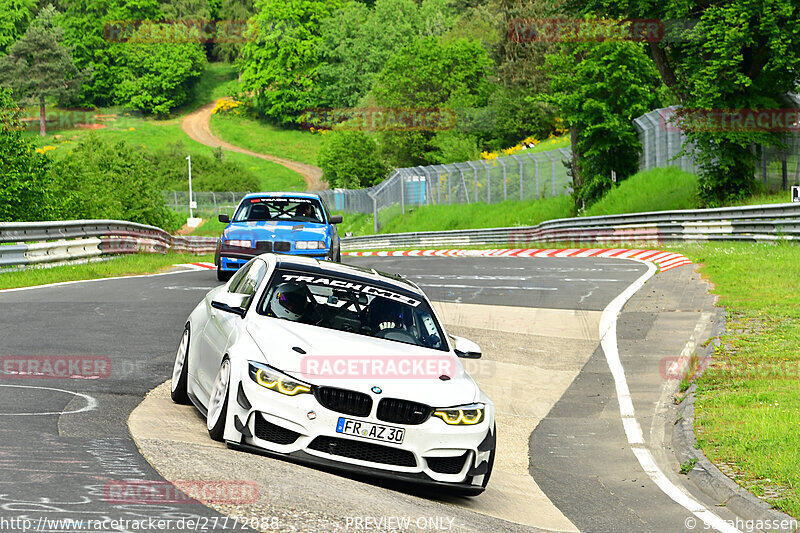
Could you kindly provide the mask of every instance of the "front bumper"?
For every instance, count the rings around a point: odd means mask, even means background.
[[[260,255],[265,252],[254,249],[245,249],[239,248],[233,249],[222,247],[219,252],[217,260],[221,270],[226,271],[236,271],[254,257]],[[291,250],[284,252],[273,252],[285,255],[292,255],[308,257],[324,260],[328,258],[329,250],[301,250],[299,251]]]
[[[484,490],[483,485],[474,481],[485,472],[490,451],[494,449],[494,435],[490,433],[494,419],[493,406],[487,405],[485,420],[474,426],[450,426],[433,416],[420,425],[400,425],[379,420],[374,416],[378,401],[374,401],[372,412],[368,417],[351,416],[329,410],[318,402],[313,394],[286,396],[257,385],[245,373],[236,390],[232,390],[229,403],[238,418],[235,423],[238,440],[228,442],[233,447],[265,454],[391,480],[438,487],[447,487],[448,491],[466,495],[478,495]],[[335,432],[340,417],[403,428],[406,434],[401,445],[355,437]],[[402,467],[393,459],[399,454],[408,459]],[[451,466],[444,473],[440,467],[445,463]],[[264,427],[272,428],[273,432],[265,432]],[[290,437],[275,439],[274,435]],[[313,420],[307,415],[314,412]]]

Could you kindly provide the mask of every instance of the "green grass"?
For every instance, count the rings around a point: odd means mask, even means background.
[[[218,217],[214,216],[207,219],[197,228],[192,231],[190,235],[201,236],[205,236],[220,237],[227,224],[219,222]]]
[[[701,265],[701,273],[712,281],[727,314],[727,332],[708,369],[696,380],[697,394],[695,428],[700,448],[714,463],[730,465],[736,473],[736,481],[761,497],[768,490],[777,491],[781,496],[768,498],[772,504],[795,517],[800,517],[800,380],[800,246],[785,243],[775,244],[720,243],[672,247]]]
[[[124,140],[133,146],[137,146],[149,151],[158,152],[179,141],[184,145],[187,155],[213,155],[213,149],[194,141],[183,132],[180,118],[161,120],[131,114],[121,110],[112,108],[98,112],[104,114],[117,114],[113,121],[104,122],[108,126],[102,129],[90,130],[111,140]],[[225,157],[240,164],[258,175],[261,190],[291,190],[302,191],[306,188],[304,180],[299,174],[278,164],[248,155],[225,151]],[[70,151],[80,139],[89,134],[89,130],[62,130],[50,132],[47,136],[41,137],[33,131],[26,134],[33,139],[38,147],[55,146],[55,150],[47,151],[54,158],[61,157]]]
[[[544,221],[569,215],[570,198],[564,196],[528,202],[509,201],[488,205],[480,203],[457,205],[422,206],[412,209],[407,209],[405,216],[400,215],[391,218],[381,226],[381,233],[392,233],[408,231],[421,231],[500,227],[534,225]]]
[[[31,268],[20,271],[0,271],[0,289],[26,287],[61,282],[104,278],[160,272],[176,264],[198,262],[204,261],[209,262],[213,261],[213,256],[209,255],[171,254],[139,254],[120,256],[108,261],[96,262],[85,264],[59,266],[48,268]]]
[[[696,175],[685,172],[675,167],[658,168],[638,173],[623,181],[606,194],[602,199],[588,208],[585,214],[588,216],[682,209],[693,209],[698,207],[697,190],[698,179]]]
[[[208,63],[205,70],[198,81],[194,88],[189,101],[179,109],[174,111],[173,114],[187,113],[223,97],[236,95],[239,91],[238,73],[233,64],[218,62],[216,63]]]
[[[214,114],[211,119],[211,131],[218,137],[230,143],[255,152],[267,154],[295,161],[316,165],[316,161],[322,140],[322,135],[299,129],[283,129],[253,118],[244,116]]]

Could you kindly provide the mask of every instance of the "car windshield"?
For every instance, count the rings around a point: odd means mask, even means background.
[[[258,309],[259,314],[346,332],[442,350],[448,350],[441,329],[425,299],[367,283],[357,279],[279,269],[275,273]]]
[[[313,223],[322,223],[324,218],[321,204],[317,200],[308,198],[274,197],[263,197],[246,199],[239,208],[234,217],[233,222],[274,221],[308,222]]]

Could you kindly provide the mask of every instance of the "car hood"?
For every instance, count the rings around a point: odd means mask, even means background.
[[[260,240],[271,241],[324,240],[328,235],[327,225],[317,223],[282,221],[254,221],[252,222],[241,222],[231,223],[225,230],[223,236],[226,239]]]
[[[252,318],[246,329],[264,354],[267,364],[305,382],[348,389],[370,394],[378,386],[382,397],[401,398],[437,407],[446,407],[471,403],[479,400],[480,392],[478,386],[453,353],[288,321],[259,315]],[[422,375],[413,371],[406,373],[384,373],[367,370],[354,375],[348,372],[338,372],[331,364],[355,360],[363,370],[365,362],[370,365],[377,359],[388,366],[390,358],[397,368],[399,362],[410,365],[433,361],[433,366],[426,367],[436,372],[424,371]],[[445,381],[439,379],[439,368],[445,368],[450,379]],[[299,353],[295,348],[301,349],[305,354]]]

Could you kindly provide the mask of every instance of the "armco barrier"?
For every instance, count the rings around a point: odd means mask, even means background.
[[[0,266],[16,266],[83,259],[107,254],[162,253],[170,251],[201,254],[214,252],[217,239],[210,237],[174,236],[157,227],[121,221],[107,220],[76,220],[78,221],[0,223]]]
[[[342,250],[352,250],[414,248],[434,248],[491,245],[520,244],[535,242],[610,242],[651,243],[708,240],[736,240],[755,241],[800,240],[800,203],[779,204],[695,210],[682,210],[550,220],[535,226],[465,230],[433,231],[351,237],[342,239]]]

